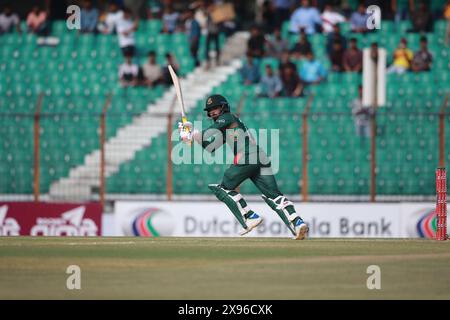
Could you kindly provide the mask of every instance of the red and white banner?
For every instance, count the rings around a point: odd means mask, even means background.
[[[0,202],[0,236],[17,236],[21,235],[40,236],[97,236],[101,235],[102,208],[99,203],[77,204],[67,203],[45,203],[23,202]]]

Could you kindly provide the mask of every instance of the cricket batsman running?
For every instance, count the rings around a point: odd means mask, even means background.
[[[192,124],[188,122],[178,124],[181,140],[186,143],[191,143],[193,139],[209,152],[213,152],[225,143],[229,145],[233,151],[234,157],[234,162],[226,171],[220,184],[212,184],[208,186],[217,198],[224,203],[231,211],[243,228],[239,235],[245,235],[264,221],[259,215],[250,209],[243,197],[236,189],[244,180],[250,179],[261,192],[264,200],[280,217],[297,240],[306,239],[308,227],[296,212],[292,202],[287,199],[279,190],[271,168],[270,160],[251,136],[247,128],[238,117],[230,112],[230,106],[228,102],[222,95],[214,94],[207,98],[205,109],[208,117],[215,121],[209,128],[200,132],[192,128]]]

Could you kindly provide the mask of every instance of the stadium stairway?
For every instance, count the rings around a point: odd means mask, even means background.
[[[116,135],[105,142],[104,148],[106,156],[105,178],[117,172],[121,164],[134,158],[136,153],[152,143],[153,138],[167,130],[166,121],[161,121],[160,117],[169,115],[169,106],[174,102],[175,90],[173,86],[163,94],[163,96],[147,107],[146,111],[134,118],[130,124],[118,129]],[[208,70],[201,67],[196,68],[184,78],[180,79],[187,114],[188,112],[215,87],[225,81],[230,75],[235,74],[242,65],[242,58],[247,48],[241,44],[249,37],[248,32],[239,32],[228,38],[224,46],[221,61],[222,65]],[[92,199],[94,190],[99,188],[100,180],[100,150],[97,149],[86,156],[82,165],[72,168],[67,176],[53,183],[50,187],[49,196],[51,200],[72,200],[84,201]],[[175,114],[178,114],[178,109],[174,109]]]

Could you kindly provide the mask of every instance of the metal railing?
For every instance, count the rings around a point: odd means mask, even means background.
[[[355,134],[349,131],[353,118],[351,113],[322,113],[312,111],[312,96],[303,112],[272,112],[268,117],[257,119],[261,113],[244,111],[245,97],[243,96],[237,110],[244,121],[248,120],[263,127],[274,121],[279,124],[288,119],[289,125],[280,127],[280,140],[284,143],[291,138],[295,143],[288,142],[285,152],[297,154],[299,158],[282,155],[280,175],[286,177],[284,184],[290,193],[296,193],[304,201],[309,201],[312,195],[319,198],[334,188],[339,196],[356,194],[369,196],[369,201],[376,201],[378,195],[386,196],[396,187],[384,188],[381,193],[376,187],[393,183],[383,176],[383,172],[392,170],[403,176],[404,183],[394,194],[400,196],[409,194],[407,172],[412,176],[423,167],[425,171],[431,170],[431,178],[436,166],[444,167],[450,159],[445,151],[450,142],[445,133],[445,127],[450,121],[447,110],[448,96],[444,100],[438,113],[411,112],[407,113],[375,113],[371,119],[370,138],[355,138]],[[5,122],[11,119],[33,118],[33,142],[32,155],[28,151],[1,148],[5,155],[0,159],[5,166],[3,172],[10,173],[3,176],[3,188],[0,194],[11,199],[14,193],[9,186],[17,179],[16,168],[32,168],[32,198],[36,201],[53,198],[48,196],[50,187],[56,181],[67,178],[74,168],[86,162],[86,155],[99,152],[98,168],[94,170],[91,162],[92,174],[84,176],[90,188],[90,199],[84,199],[78,195],[80,185],[74,185],[66,194],[74,199],[98,200],[103,204],[114,194],[144,194],[154,192],[172,201],[174,194],[190,194],[174,183],[175,170],[190,170],[195,174],[188,179],[196,179],[203,174],[200,167],[190,167],[186,169],[175,167],[171,159],[171,152],[176,143],[171,138],[175,120],[177,116],[174,112],[175,97],[166,114],[151,114],[167,124],[165,130],[154,137],[165,151],[158,153],[159,149],[147,149],[154,144],[144,143],[128,161],[116,161],[114,153],[105,149],[105,145],[120,129],[137,117],[148,116],[137,113],[119,113],[109,112],[112,96],[106,97],[101,113],[42,113],[43,95],[39,95],[34,115],[19,113],[0,113],[0,119]],[[143,172],[139,178],[146,177],[152,180],[149,188],[144,188],[139,193],[139,186],[120,190],[108,187],[108,179],[116,180],[121,171],[126,169],[131,160],[136,164],[136,170],[162,164],[166,167]],[[421,132],[428,131],[426,138],[415,137],[416,145],[407,139],[400,139],[397,158],[392,158],[382,147],[390,142],[390,134],[405,125],[412,116],[427,124],[416,123]],[[335,165],[338,157],[341,164],[346,156],[359,169],[343,174],[344,168]],[[401,154],[402,148],[413,152],[410,169],[401,169],[409,163],[402,163]],[[22,126],[12,126],[10,136],[1,137],[5,144],[15,130],[21,130]],[[216,179],[220,178],[220,168],[215,166]],[[348,154],[335,152],[344,147]],[[33,160],[20,164],[22,157]],[[425,190],[423,194],[433,194],[434,190]],[[166,179],[151,179],[152,174]],[[193,120],[203,115],[191,114]],[[10,153],[15,162],[7,159]],[[407,131],[406,136],[416,133]],[[366,148],[368,139],[371,148]],[[52,128],[57,121],[60,125]],[[89,118],[89,123],[82,122]],[[148,150],[153,153],[145,155]],[[394,144],[390,150],[396,149]],[[57,145],[51,145],[57,140]]]

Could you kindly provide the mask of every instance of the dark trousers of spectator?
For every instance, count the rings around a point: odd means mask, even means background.
[[[198,58],[199,40],[197,39],[195,40],[191,40],[190,43],[190,51],[191,55],[194,60],[195,65],[197,68],[200,64],[199,58]]]
[[[134,57],[136,49],[135,50],[135,46],[131,45],[129,46],[121,47],[122,52],[123,56],[130,56]]]
[[[236,32],[237,28],[237,25],[233,22],[231,23],[226,23],[222,24],[220,28],[223,33],[224,33],[226,38],[230,37],[232,35]]]
[[[46,37],[49,36],[51,29],[51,22],[49,21],[45,21],[45,22],[41,24],[37,30],[35,30],[35,33],[40,36]]]
[[[414,23],[412,23],[414,27],[406,31],[412,33],[413,33],[432,32],[433,30],[433,21],[434,20],[430,19],[429,20],[426,24],[418,26],[414,26]]]
[[[276,27],[281,29],[282,27],[283,22],[289,19],[290,17],[290,10],[288,9],[280,8],[276,8],[275,13],[275,25]]]
[[[214,42],[215,47],[216,51],[216,63],[219,64],[220,58],[219,36],[219,34],[218,33],[216,34],[208,34],[206,38],[206,46],[205,57],[208,63],[209,63],[209,54],[211,42]]]
[[[141,18],[146,18],[146,2],[150,2],[151,1],[139,0],[123,0],[123,5],[131,10],[134,17],[135,16]]]
[[[359,138],[360,142],[360,147],[364,147],[366,145],[366,141],[368,137],[369,139],[371,135],[371,123],[369,122],[370,123],[360,124],[355,123],[356,134]]]

